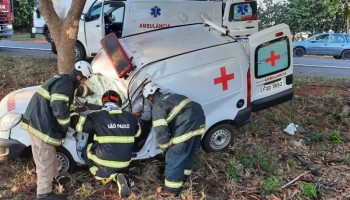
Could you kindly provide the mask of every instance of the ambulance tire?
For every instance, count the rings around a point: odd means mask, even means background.
[[[50,43],[51,43],[52,39],[51,34],[49,30],[50,29],[46,29],[44,32],[45,39]]]
[[[61,146],[56,148],[56,155],[58,163],[58,167],[59,175],[61,175],[61,176],[67,173],[74,172],[76,165],[74,160],[68,150],[67,150],[63,147]]]
[[[235,127],[229,124],[220,124],[213,127],[207,131],[202,140],[202,149],[206,152],[213,152],[222,150],[228,147],[232,142],[235,134]]]
[[[75,54],[75,61],[77,61],[84,60],[86,57],[86,55],[84,47],[81,43],[77,41],[74,48]]]

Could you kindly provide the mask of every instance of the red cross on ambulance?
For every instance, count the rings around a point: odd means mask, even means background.
[[[274,67],[276,65],[276,61],[280,59],[282,57],[279,55],[275,55],[275,51],[271,51],[270,54],[270,58],[269,56],[266,60],[266,62],[271,62],[271,66]]]
[[[220,68],[220,70],[221,76],[214,79],[214,83],[215,85],[218,84],[222,84],[222,87],[223,91],[228,90],[228,81],[233,80],[234,78],[234,73],[227,74],[226,69],[226,67],[224,66]]]

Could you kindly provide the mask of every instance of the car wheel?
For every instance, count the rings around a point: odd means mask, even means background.
[[[333,56],[334,59],[341,59],[341,56]]]
[[[44,35],[46,39],[49,43],[53,41],[52,40],[51,34],[49,30],[50,29],[48,29],[44,31]]]
[[[305,51],[302,47],[298,47],[294,49],[293,53],[294,57],[303,57],[305,55]]]
[[[235,129],[232,125],[226,124],[219,124],[210,129],[204,136],[203,140],[202,141],[202,147],[204,151],[209,152],[219,151],[224,149],[228,147],[232,142],[236,130]]]
[[[342,52],[341,58],[344,59],[349,60],[350,58],[350,50],[346,50]]]
[[[85,50],[82,44],[78,42],[76,42],[74,50],[75,50],[75,61],[84,60],[86,58],[85,51]]]
[[[58,167],[59,175],[63,175],[68,172],[73,172],[76,166],[74,161],[71,155],[70,154],[64,147],[61,146],[56,149],[56,155],[58,163]]]

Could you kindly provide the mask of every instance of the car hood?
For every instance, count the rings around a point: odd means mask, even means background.
[[[2,116],[7,113],[11,112],[15,112],[23,114],[25,111],[33,94],[37,91],[40,86],[33,86],[31,87],[23,88],[12,92],[7,95],[1,100],[0,105],[0,116]]]

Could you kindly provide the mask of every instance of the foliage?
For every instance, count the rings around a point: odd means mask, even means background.
[[[240,169],[242,165],[239,164],[236,160],[232,159],[230,163],[228,164],[227,169],[227,173],[230,178],[235,179],[237,180],[241,178],[240,171]]]
[[[328,139],[334,143],[338,143],[342,142],[342,137],[341,139],[340,132],[338,131],[333,131],[329,137],[330,138]]]
[[[262,193],[266,194],[277,193],[279,192],[279,189],[281,184],[282,178],[281,176],[271,176],[265,179],[261,179],[261,181],[260,181]]]
[[[33,19],[32,17],[34,5],[34,0],[16,0],[18,1],[14,1],[14,14],[15,18],[14,23],[14,28],[17,29],[25,28],[26,29],[30,29],[32,25]]]
[[[301,184],[300,187],[302,191],[303,195],[307,196],[305,197],[313,198],[317,198],[317,188],[315,184],[309,183],[304,183],[306,184]]]
[[[327,32],[331,30],[335,32],[346,32],[347,27],[346,23],[349,16],[349,8],[348,4],[342,4],[341,2],[332,0],[325,0],[320,2],[319,0],[307,0],[303,1],[297,0],[276,1],[272,0],[262,0],[263,4],[259,5],[258,11],[260,18],[260,28],[263,29],[277,24],[284,23],[288,24],[294,36],[296,33],[305,32],[311,35],[321,32]]]

